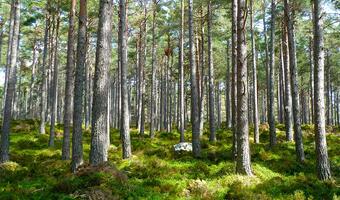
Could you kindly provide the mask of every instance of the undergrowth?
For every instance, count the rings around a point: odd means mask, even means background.
[[[232,160],[231,150],[232,134],[230,130],[224,129],[219,130],[217,134],[218,142],[209,144],[206,133],[202,138],[202,158],[194,160],[190,154],[174,154],[172,147],[179,139],[179,133],[175,131],[171,133],[159,132],[154,139],[138,136],[136,130],[131,130],[133,157],[128,160],[122,160],[121,144],[118,130],[111,130],[111,144],[108,163],[94,168],[86,164],[75,174],[70,174],[70,161],[61,161],[61,155],[62,125],[57,126],[57,136],[54,148],[48,148],[48,135],[38,135],[38,128],[39,122],[32,120],[14,121],[12,127],[10,150],[11,162],[0,165],[0,199],[286,199],[340,199],[340,136],[339,129],[329,127],[327,141],[333,176],[333,180],[324,182],[317,180],[316,174],[313,126],[309,125],[303,125],[306,161],[303,165],[296,162],[293,142],[285,142],[284,126],[279,124],[277,132],[279,144],[273,149],[269,149],[268,126],[261,125],[261,144],[254,144],[251,138],[251,158],[254,177],[247,177],[235,174],[235,164]],[[84,130],[84,161],[88,161],[90,134],[89,130]],[[191,133],[187,131],[186,138],[189,142]]]

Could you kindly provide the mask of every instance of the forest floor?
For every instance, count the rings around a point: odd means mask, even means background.
[[[232,133],[228,130],[219,130],[217,134],[218,142],[211,144],[205,134],[202,139],[202,159],[195,159],[189,154],[176,155],[171,147],[179,141],[179,133],[158,133],[156,138],[152,140],[148,138],[138,136],[135,130],[131,132],[134,157],[128,160],[121,160],[121,144],[118,130],[111,130],[111,144],[108,163],[96,168],[85,166],[76,174],[70,173],[70,161],[61,161],[62,131],[62,125],[57,126],[57,136],[55,148],[48,148],[48,135],[38,135],[38,129],[39,125],[37,121],[13,121],[12,128],[10,154],[11,162],[0,165],[0,199],[99,199],[104,196],[104,199],[286,199],[340,199],[340,128],[329,128],[327,139],[333,177],[333,181],[319,182],[316,177],[313,126],[309,125],[303,125],[304,145],[307,161],[303,164],[298,164],[295,160],[294,143],[284,141],[285,134],[283,125],[277,125],[278,145],[273,150],[269,150],[267,126],[261,124],[261,131],[260,144],[254,144],[251,140],[251,158],[254,177],[247,177],[235,174],[235,164],[232,160],[231,155]],[[89,130],[84,132],[84,160],[88,161],[90,142]],[[191,141],[189,131],[186,135],[186,140]]]

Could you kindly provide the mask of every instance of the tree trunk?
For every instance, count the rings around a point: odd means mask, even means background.
[[[327,146],[326,137],[325,118],[324,85],[324,53],[323,24],[322,5],[323,0],[313,0],[313,7],[314,5],[313,14],[314,42],[314,80],[314,104],[315,114],[314,118],[315,128],[315,138],[317,161],[317,170],[318,178],[322,180],[326,180],[331,179],[331,175],[330,166],[328,158]]]
[[[194,26],[193,19],[193,0],[188,0],[188,11],[189,19],[188,23],[189,27],[189,39],[190,53],[189,57],[191,73],[190,79],[191,81],[191,112],[192,134],[192,139],[193,153],[194,157],[200,157],[201,153],[200,136],[199,123],[199,119],[198,90],[196,78],[197,70],[194,59],[195,59],[194,39],[193,24]]]
[[[112,54],[111,50],[112,48],[111,44],[112,38],[112,27],[113,3],[112,1],[100,0],[99,16],[98,29],[98,34],[96,56],[95,71],[93,91],[92,126],[91,148],[90,153],[90,164],[96,166],[103,163],[107,161],[108,157],[107,140],[107,109],[108,103],[107,99],[109,82],[108,84],[108,73],[110,65]]]
[[[129,120],[128,97],[127,84],[127,27],[127,4],[126,0],[120,0],[119,3],[119,29],[120,27],[119,36],[119,43],[120,49],[119,55],[121,62],[121,104],[121,120],[120,133],[122,141],[123,155],[123,159],[130,158],[132,156],[131,149],[130,133]]]
[[[200,21],[201,25],[200,30],[200,35],[201,39],[200,46],[200,82],[201,80],[200,87],[200,92],[199,90],[200,96],[199,104],[200,112],[200,133],[201,137],[203,135],[204,123],[205,120],[204,117],[205,91],[205,74],[204,70],[205,66],[205,46],[204,23],[204,15],[203,17],[204,12],[203,8],[203,4],[202,2],[201,8],[201,12]]]
[[[230,108],[231,104],[230,95],[231,94],[230,91],[230,59],[229,50],[230,46],[230,42],[228,39],[227,48],[227,65],[226,82],[226,88],[225,97],[226,103],[225,101],[226,118],[226,127],[229,128],[231,127],[231,117]]]
[[[34,115],[33,108],[33,103],[34,105],[33,97],[35,88],[36,76],[36,65],[38,61],[39,57],[39,53],[37,49],[37,43],[35,38],[33,44],[33,49],[32,66],[31,64],[32,71],[30,83],[28,108],[29,111],[28,116],[29,118],[33,119],[33,113]],[[1,49],[1,45],[0,43],[0,47]],[[0,61],[1,63],[1,58]],[[0,52],[1,54],[1,50]]]
[[[64,120],[64,132],[63,137],[62,156],[62,160],[66,160],[70,159],[70,130],[72,113],[72,109],[71,105],[73,90],[74,57],[74,51],[75,35],[74,33],[75,23],[76,1],[77,0],[72,0],[71,2],[71,6],[69,14],[69,19],[68,42],[67,52],[66,75],[65,95]]]
[[[40,110],[40,131],[39,129],[40,134],[45,134],[45,121],[46,117],[47,101],[47,78],[46,80],[47,76],[46,71],[48,47],[49,34],[50,18],[49,13],[47,13],[46,16],[45,28],[44,37],[44,43],[42,67],[41,71],[42,71],[41,91]],[[46,10],[50,9],[49,8],[49,1],[47,1],[46,6]]]
[[[237,90],[236,85],[237,77],[237,14],[238,0],[232,0],[232,77],[231,94],[231,98],[232,104],[231,102],[232,110],[232,121],[233,139],[232,150],[233,158],[236,159],[237,155],[237,104],[236,100],[237,96]]]
[[[57,107],[58,89],[57,91],[58,85],[58,67],[59,63],[58,54],[58,42],[60,21],[59,6],[58,4],[58,9],[56,25],[56,32],[54,44],[54,55],[53,74],[53,79],[51,91],[51,121],[50,132],[49,143],[49,147],[54,147],[55,133],[56,118],[57,112]]]
[[[75,71],[74,94],[73,104],[74,108],[73,117],[73,123],[72,146],[72,159],[71,168],[72,172],[75,172],[79,166],[83,163],[83,154],[82,133],[83,111],[84,96],[86,57],[87,45],[86,47],[87,33],[87,0],[80,0],[79,21],[78,32],[77,51],[76,66]],[[107,63],[110,64],[110,59]],[[111,50],[110,48],[107,49]],[[111,51],[108,52],[111,53]]]
[[[267,88],[265,89],[266,95],[264,95],[264,100],[266,106],[263,106],[264,116],[264,121],[266,122],[268,121],[267,116],[268,116],[267,111],[268,113],[267,107],[268,109],[269,93],[269,87],[268,89],[269,81],[269,49],[267,36],[267,32],[266,13],[266,9],[267,3],[266,5],[266,0],[263,0],[263,31],[265,46],[265,62],[266,76],[266,80]]]
[[[310,74],[309,89],[310,97],[311,113],[311,122],[309,123],[314,123],[314,76],[313,72],[314,70],[313,53],[313,44],[312,37],[310,37],[309,40],[309,56]]]
[[[253,113],[254,133],[254,141],[255,143],[259,143],[259,128],[258,109],[258,103],[257,84],[257,75],[256,56],[255,38],[254,31],[254,25],[253,6],[253,0],[250,0],[250,18],[251,38],[252,58],[253,78]]]
[[[13,97],[15,92],[16,78],[17,59],[18,53],[19,38],[20,22],[20,5],[19,0],[12,0],[11,5],[11,11],[13,19],[13,23],[9,29],[14,30],[10,33],[12,34],[11,38],[9,51],[11,52],[6,55],[10,55],[9,62],[8,61],[9,66],[7,66],[8,70],[8,84],[6,90],[7,90],[5,98],[5,104],[4,106],[3,121],[1,138],[0,159],[0,163],[3,163],[9,161],[9,149],[10,137],[9,139],[10,131],[10,126],[12,114],[12,107]]]
[[[184,128],[185,130],[184,123],[185,118],[184,115],[184,70],[184,46],[183,41],[184,43],[184,10],[185,5],[184,0],[181,0],[181,25],[180,36],[180,40],[179,49],[180,47],[179,54],[180,52],[179,58],[180,56],[179,65],[179,75],[180,83],[179,92],[180,96],[179,101],[179,110],[180,136],[180,142],[184,142],[185,141],[184,134]]]
[[[271,5],[271,34],[270,38],[271,38],[269,46],[270,52],[270,57],[268,79],[268,118],[269,126],[270,142],[270,146],[273,147],[277,144],[276,137],[275,119],[274,108],[274,78],[275,72],[274,74],[275,60],[275,34],[276,6],[276,0],[272,0]]]
[[[213,49],[212,44],[212,31],[211,33],[212,25],[212,15],[211,0],[210,0],[208,4],[208,55],[209,75],[209,124],[210,134],[209,141],[212,142],[216,141],[216,135],[215,130],[216,132],[215,121],[215,110],[214,106],[215,102],[214,91],[214,70],[212,54]]]
[[[151,93],[150,100],[151,98],[150,111],[150,138],[154,138],[155,136],[155,129],[156,111],[156,92],[157,94],[156,87],[156,56],[157,58],[156,51],[156,30],[155,32],[156,27],[156,23],[157,5],[157,0],[153,0],[153,9],[152,28],[152,59],[151,64],[152,72],[151,89]]]
[[[301,122],[300,106],[299,93],[298,83],[297,76],[298,78],[297,70],[296,51],[295,38],[293,20],[293,15],[290,9],[290,6],[288,0],[284,0],[285,8],[285,15],[287,24],[288,36],[289,56],[291,77],[290,78],[291,82],[292,104],[293,111],[294,131],[294,136],[296,152],[298,162],[304,162],[305,157],[304,154],[302,137]]]
[[[293,140],[292,123],[292,101],[291,92],[290,77],[290,73],[289,60],[290,60],[288,52],[287,30],[287,26],[283,24],[282,44],[283,60],[285,79],[285,99],[284,97],[285,105],[285,121],[286,135],[286,139],[287,141],[291,141]]]
[[[250,159],[249,138],[248,115],[248,98],[247,75],[247,59],[246,30],[246,15],[247,9],[245,0],[238,0],[238,6],[237,29],[238,36],[237,39],[237,114],[237,157],[236,172],[240,174],[244,174],[252,177],[251,163]]]

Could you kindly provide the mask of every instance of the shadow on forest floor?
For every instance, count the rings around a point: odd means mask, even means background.
[[[10,154],[12,162],[0,165],[0,199],[98,199],[102,197],[106,199],[286,199],[337,199],[340,195],[339,183],[340,179],[340,144],[339,129],[332,129],[334,133],[327,136],[328,148],[334,180],[326,182],[319,182],[315,175],[315,157],[312,126],[304,124],[304,143],[306,158],[305,164],[298,164],[295,160],[295,150],[294,143],[285,141],[284,125],[277,125],[278,145],[273,149],[269,149],[268,144],[269,139],[266,125],[261,126],[261,144],[254,144],[251,138],[251,158],[254,177],[246,177],[235,174],[235,164],[232,160],[231,148],[232,142],[232,134],[230,130],[222,129],[217,132],[217,142],[210,144],[206,133],[201,139],[202,153],[201,159],[195,159],[189,154],[178,155],[173,152],[172,146],[178,142],[179,133],[175,131],[171,133],[159,132],[152,141],[146,134],[143,138],[137,134],[136,130],[131,131],[132,144],[134,156],[128,160],[121,160],[121,147],[118,130],[111,130],[111,144],[108,163],[95,169],[86,165],[76,174],[70,174],[69,169],[70,161],[61,161],[62,124],[57,126],[57,136],[54,148],[48,148],[48,135],[38,135],[39,122],[32,120],[14,121],[12,127]],[[90,130],[84,130],[84,160],[88,161],[90,138]],[[191,140],[191,133],[187,131],[186,136],[187,141]]]

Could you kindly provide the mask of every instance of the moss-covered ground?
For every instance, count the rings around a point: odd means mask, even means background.
[[[176,155],[171,147],[179,141],[179,133],[157,133],[157,137],[152,140],[146,137],[140,137],[133,129],[131,133],[134,156],[128,160],[121,160],[121,146],[118,130],[111,130],[111,144],[108,164],[94,168],[86,165],[76,174],[72,174],[69,169],[70,161],[61,161],[62,131],[62,125],[58,126],[56,144],[54,148],[48,148],[48,135],[38,135],[38,121],[15,121],[12,125],[10,152],[11,162],[0,165],[0,199],[161,199],[293,199],[340,199],[340,130],[335,128],[328,128],[327,142],[333,177],[331,181],[321,182],[317,180],[316,174],[313,126],[309,125],[303,125],[306,160],[305,164],[298,164],[295,160],[294,143],[284,141],[284,126],[277,124],[278,146],[271,151],[267,141],[269,141],[267,127],[262,124],[261,129],[261,144],[253,144],[251,139],[251,158],[254,177],[247,177],[235,174],[235,164],[232,160],[231,153],[231,130],[222,129],[217,132],[218,143],[209,143],[206,134],[202,138],[202,158],[196,160],[189,154]],[[90,137],[89,131],[84,131],[84,160],[88,161]],[[191,141],[189,131],[186,135],[186,140]]]

